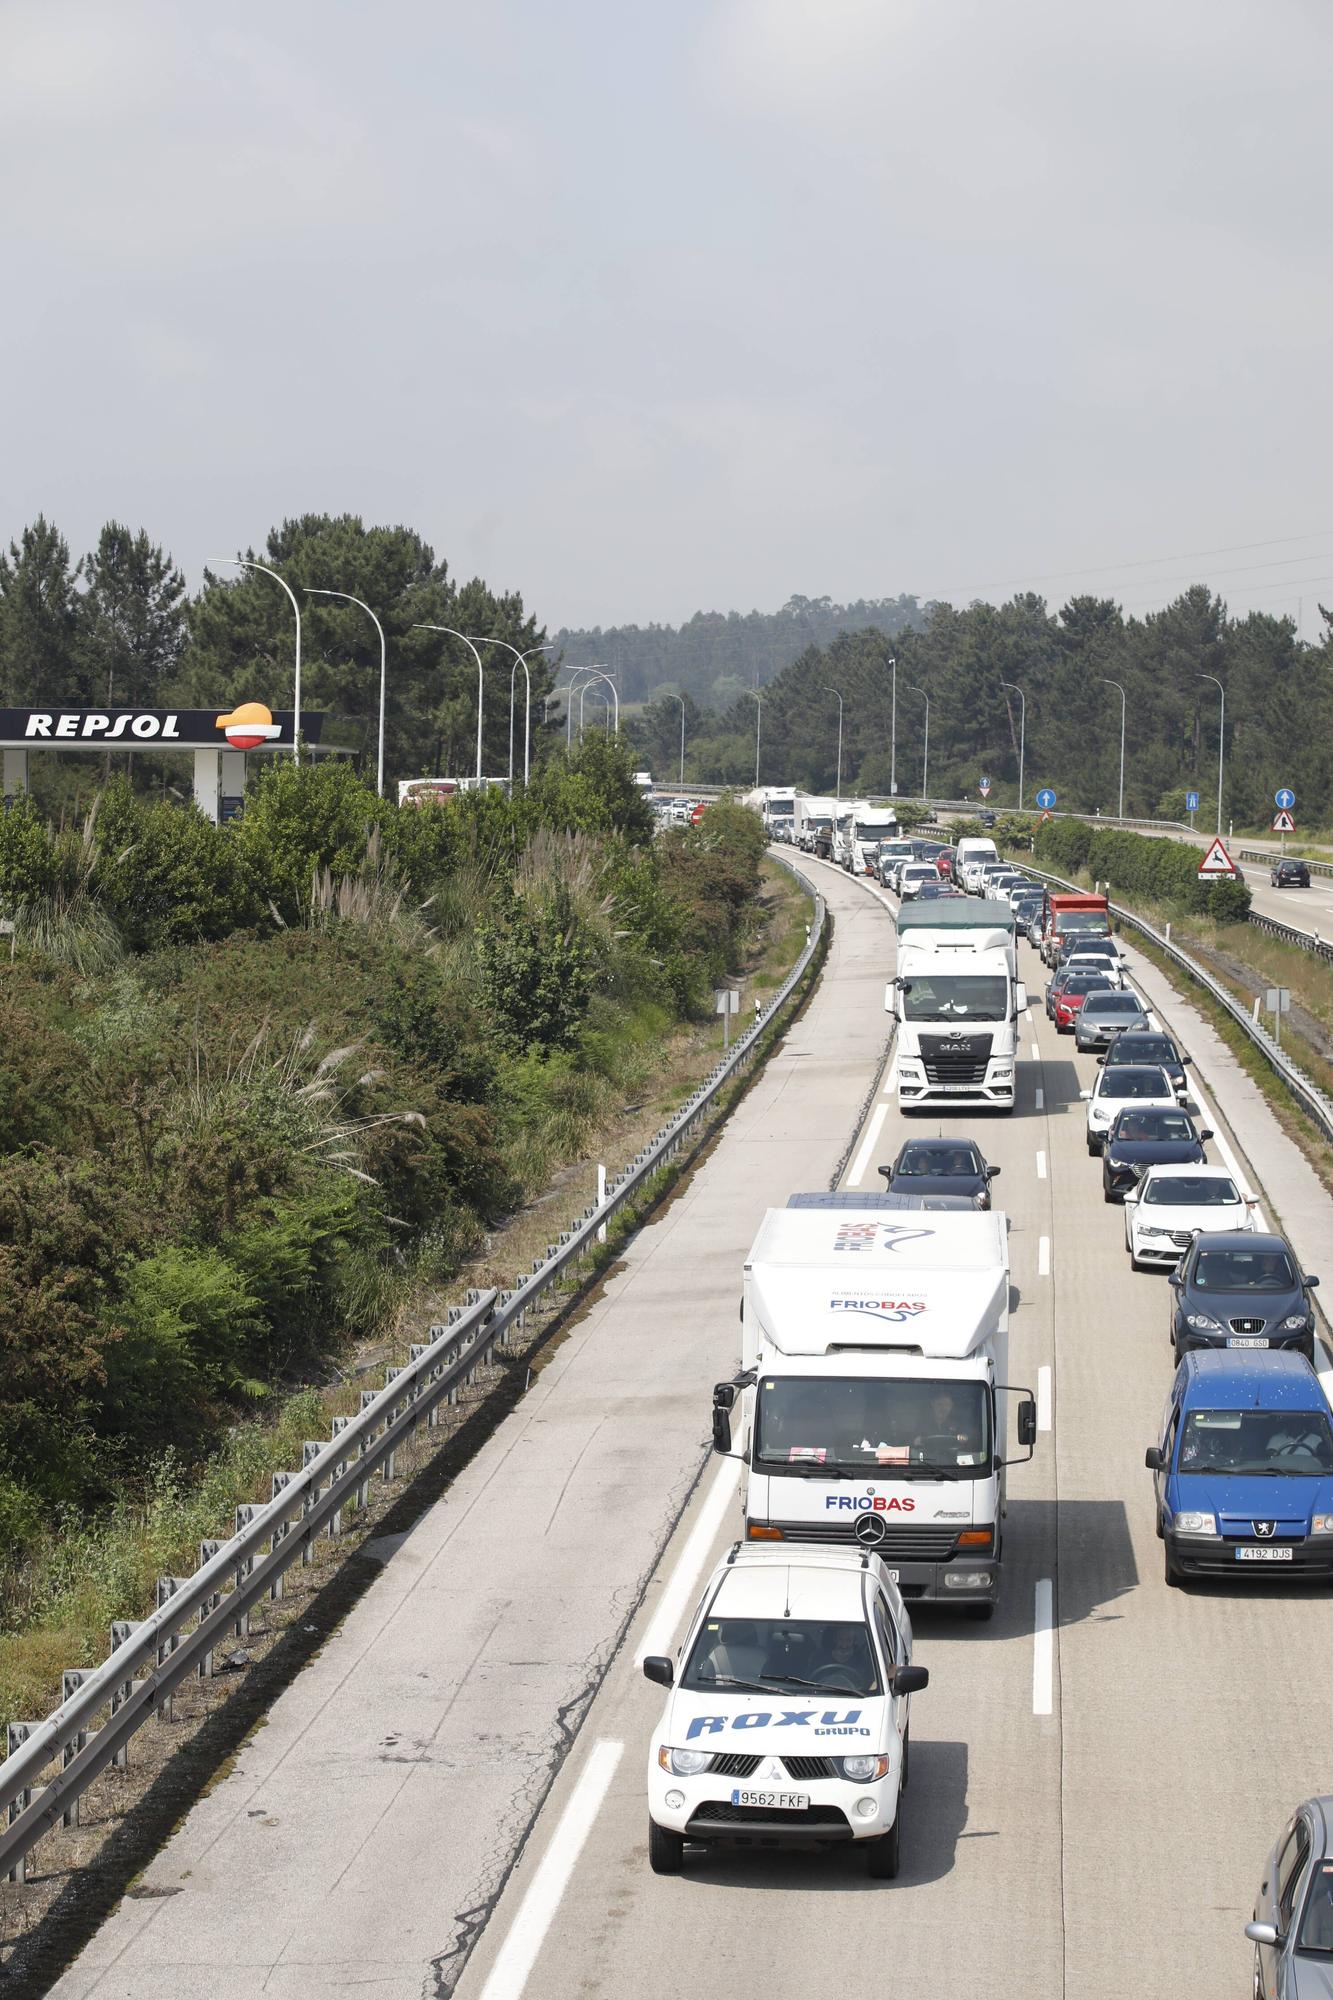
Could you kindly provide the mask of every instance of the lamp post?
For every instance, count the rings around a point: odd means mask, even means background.
[[[1019,809],[1022,809],[1024,797],[1025,719],[1025,693],[1014,684],[1001,681],[1002,686],[1018,694],[1021,706],[1020,715],[1019,780]]]
[[[929,741],[929,718],[930,704],[929,697],[924,689],[914,684],[904,684],[921,695],[925,703],[925,727],[923,757],[922,801],[925,802],[927,795],[928,757]]]
[[[539,652],[554,650],[554,643],[545,643],[521,652],[510,643],[488,635],[474,635],[477,643],[487,643],[499,645],[514,654],[514,665],[511,669],[511,679],[508,771],[511,788],[514,774],[514,719],[516,676],[518,668],[522,664],[525,675],[525,690],[524,784],[528,783],[530,764],[530,727],[531,685],[526,660]]]
[[[757,791],[759,784],[761,724],[762,716],[762,697],[756,689],[745,690],[756,702],[755,777],[754,784]]]
[[[892,670],[891,693],[891,796],[895,798],[897,794],[896,771],[896,671],[897,665],[896,656],[890,656],[890,665]]]
[[[681,711],[679,784],[683,790],[684,783],[685,747],[686,717],[686,706],[684,697],[679,694],[672,694],[668,697],[678,701]]]
[[[292,604],[296,628],[294,686],[293,756],[299,762],[301,715],[301,621],[299,604],[292,590],[278,572],[252,559],[226,558],[212,558],[208,561],[260,571],[269,576],[283,588]]]
[[[377,760],[377,794],[382,797],[384,793],[385,716],[386,698],[386,650],[385,635],[380,620],[367,604],[349,593],[326,589],[307,588],[306,594],[321,595],[350,602],[362,609],[375,625],[379,638],[381,652]]]
[[[1217,677],[1207,674],[1199,673],[1195,676],[1207,680],[1218,687],[1220,698],[1217,809],[1217,837],[1221,836],[1222,812],[1224,748],[1225,742],[1225,688]]]
[[[840,803],[841,791],[841,773],[843,734],[843,717],[844,699],[840,691],[830,684],[824,684],[827,691],[832,692],[838,701],[839,711],[837,758],[836,800]]]
[[[1120,748],[1119,807],[1117,816],[1120,820],[1124,819],[1125,732],[1126,726],[1126,692],[1123,685],[1106,677],[1099,677],[1103,684],[1110,685],[1120,693],[1122,706]]]
[[[478,704],[477,727],[476,777],[479,786],[482,775],[484,679],[483,663],[475,645],[466,635],[454,629],[432,624],[417,624],[410,629],[424,629],[456,637],[468,645],[476,661],[478,672]]]

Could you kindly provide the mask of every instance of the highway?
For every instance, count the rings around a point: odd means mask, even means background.
[[[881,1068],[883,983],[893,964],[892,897],[806,862],[835,910],[835,948],[816,997],[686,1190],[647,1228],[524,1400],[401,1549],[385,1552],[385,1572],[54,1989],[64,2000],[358,1993],[380,2000],[458,1993],[466,2000],[570,2000],[877,1991],[945,1995],[976,1986],[997,2000],[1246,1994],[1252,1955],[1241,1933],[1273,1834],[1298,1798],[1327,1786],[1326,1593],[1279,1584],[1166,1590],[1143,1461],[1171,1378],[1165,1278],[1130,1273],[1119,1210],[1104,1205],[1077,1095],[1096,1072],[1045,1020],[1036,952],[1019,948],[1033,1003],[1014,1117],[953,1117],[1002,1169],[996,1200],[1009,1216],[1015,1290],[1010,1379],[1037,1389],[1041,1427],[1035,1459],[1010,1473],[1004,1602],[990,1626],[919,1611],[916,1652],[932,1683],[915,1701],[901,1878],[871,1883],[858,1853],[691,1853],[679,1879],[647,1869],[644,1764],[662,1698],[636,1665],[644,1651],[674,1650],[707,1572],[738,1530],[737,1467],[705,1454],[712,1386],[738,1359],[740,1265],[762,1210],[800,1188],[880,1185],[874,1167],[930,1120],[901,1120]],[[1220,1057],[1204,1079],[1253,1120],[1258,1113]],[[1327,1240],[1328,1198],[1305,1193],[1301,1224]],[[1239,1151],[1210,1094],[1205,1120]]]

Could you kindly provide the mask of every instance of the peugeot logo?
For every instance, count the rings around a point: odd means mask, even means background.
[[[877,1547],[884,1541],[886,1533],[886,1524],[882,1514],[866,1512],[859,1516],[854,1528],[854,1535],[858,1542],[867,1547]]]
[[[1275,1520],[1254,1520],[1253,1527],[1256,1537],[1260,1539],[1268,1539],[1273,1537],[1275,1530]]]

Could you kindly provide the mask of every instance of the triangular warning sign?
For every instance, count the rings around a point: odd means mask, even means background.
[[[1203,877],[1226,876],[1235,876],[1237,871],[1220,837],[1214,838],[1198,866],[1198,874]]]
[[[1295,824],[1293,814],[1288,809],[1281,809],[1276,812],[1272,825],[1272,830],[1281,833],[1295,832]]]

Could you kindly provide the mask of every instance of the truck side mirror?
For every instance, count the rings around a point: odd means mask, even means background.
[[[1162,1450],[1159,1446],[1151,1446],[1145,1452],[1145,1468],[1156,1471],[1164,1468],[1164,1456]]]
[[[643,1662],[643,1671],[646,1679],[670,1689],[674,1681],[674,1666],[670,1656],[646,1656]]]
[[[923,1691],[929,1684],[929,1672],[927,1668],[910,1664],[903,1664],[892,1670],[892,1683],[894,1695],[903,1696]]]
[[[1018,1404],[1017,1417],[1017,1431],[1019,1444],[1026,1449],[1035,1447],[1037,1435],[1037,1411],[1035,1401],[1031,1399],[1024,1399]]]
[[[713,1448],[715,1453],[725,1455],[730,1453],[732,1441],[730,1411],[721,1407],[714,1407],[712,1414],[712,1426]]]
[[[713,1393],[713,1407],[730,1412],[734,1407],[737,1394],[737,1388],[734,1382],[726,1382],[715,1385]]]

